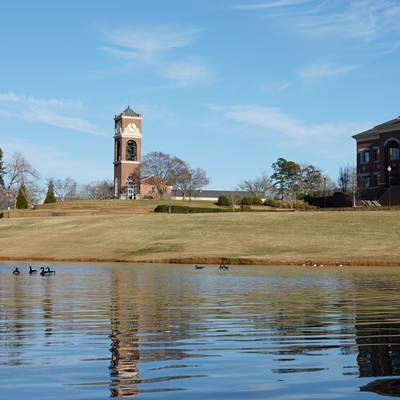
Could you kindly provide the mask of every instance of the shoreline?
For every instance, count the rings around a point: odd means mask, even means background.
[[[14,261],[15,262],[64,262],[111,263],[158,264],[188,264],[218,265],[222,262],[228,265],[267,266],[289,266],[312,267],[372,267],[400,267],[400,260],[370,260],[355,259],[351,260],[321,259],[310,260],[312,259],[300,260],[284,260],[263,258],[231,257],[178,257],[154,259],[138,259],[134,260],[125,258],[106,258],[84,257],[24,257],[0,256],[0,262]]]

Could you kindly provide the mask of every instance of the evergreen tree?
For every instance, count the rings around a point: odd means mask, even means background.
[[[274,172],[271,176],[272,181],[275,188],[282,201],[286,197],[294,195],[298,188],[301,175],[301,169],[300,165],[292,161],[287,160],[283,158],[279,158],[276,163],[272,163],[272,168]]]
[[[19,188],[18,191],[16,201],[16,208],[19,209],[27,209],[28,207],[28,203],[26,195],[25,185],[22,183]]]
[[[56,199],[54,192],[54,187],[53,182],[54,181],[50,180],[48,185],[48,189],[46,197],[44,201],[44,204],[51,203],[56,203],[57,200]]]
[[[1,148],[0,149],[0,188],[4,188],[5,186],[4,180],[5,170],[3,159],[3,152]]]

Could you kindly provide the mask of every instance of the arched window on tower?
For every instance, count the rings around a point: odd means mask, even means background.
[[[137,161],[137,145],[135,141],[134,140],[130,140],[127,142],[126,149],[126,160],[129,161]]]

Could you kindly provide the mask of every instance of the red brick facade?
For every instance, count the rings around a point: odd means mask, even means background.
[[[140,185],[141,163],[142,151],[141,146],[142,116],[136,113],[129,107],[114,118],[115,123],[114,144],[114,193],[116,198],[125,199],[136,199],[140,198]]]
[[[359,197],[364,200],[375,200],[379,201],[383,204],[400,204],[400,117],[384,123],[364,132],[358,134],[352,137],[357,140],[357,173]],[[390,179],[390,194],[389,191],[389,177]],[[387,170],[390,165],[390,172]]]

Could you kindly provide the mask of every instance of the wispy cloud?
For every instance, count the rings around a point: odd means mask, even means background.
[[[22,105],[42,106],[46,107],[57,108],[65,108],[82,109],[83,107],[82,102],[68,99],[58,98],[52,98],[48,99],[38,98],[23,94],[19,94],[12,92],[8,92],[4,93],[0,93],[0,103],[12,104],[11,103]]]
[[[284,81],[277,81],[275,82],[269,82],[263,85],[262,84],[262,89],[268,92],[275,93],[281,93],[286,91],[293,86],[292,82]]]
[[[272,0],[268,1],[253,3],[238,3],[231,6],[230,8],[236,10],[251,10],[272,9],[281,8],[283,7],[300,5],[306,3],[310,2],[310,0]]]
[[[345,74],[353,71],[359,68],[361,66],[356,64],[348,65],[343,65],[341,66],[324,63],[325,64],[314,64],[307,67],[303,69],[298,72],[298,76],[303,80],[315,80],[332,77]]]
[[[193,84],[210,81],[211,77],[211,73],[205,64],[198,60],[188,60],[190,61],[176,62],[166,64],[162,71],[163,75],[169,79],[173,80],[180,83],[184,85]]]
[[[124,71],[136,70],[141,68],[145,68],[151,71],[155,74],[174,82],[180,86],[188,86],[208,82],[212,79],[212,74],[209,68],[202,60],[197,57],[183,57],[172,53],[177,50],[188,47],[199,37],[201,30],[197,28],[183,28],[162,26],[160,27],[140,27],[121,29],[104,29],[103,34],[108,43],[100,48],[100,50],[122,61],[125,65]]]
[[[69,130],[81,132],[96,135],[103,135],[102,131],[94,124],[76,114],[83,110],[83,106],[81,102],[62,98],[49,98],[51,99],[37,98],[29,95],[21,94],[17,94],[12,91],[7,93],[0,93],[0,116],[7,117],[11,117],[27,121],[36,122]]]
[[[79,159],[76,155],[63,150],[58,146],[45,145],[19,139],[6,139],[1,142],[2,148],[6,156],[11,156],[12,153],[24,151],[21,149],[29,149],[29,154],[25,154],[34,167],[40,169],[40,175],[44,177],[51,177],[55,176],[63,178],[71,176],[81,183],[94,180],[98,180],[107,178],[111,178],[112,171],[109,169],[108,161],[102,162],[97,159],[93,159],[88,156]]]
[[[242,124],[245,132],[260,135],[272,136],[292,145],[300,146],[307,145],[312,141],[318,140],[322,142],[327,142],[345,137],[349,138],[353,134],[366,128],[369,124],[361,123],[337,123],[333,122],[323,123],[308,123],[292,115],[287,113],[276,107],[270,107],[259,105],[235,105],[233,106],[210,106],[209,108],[222,114],[226,120]]]
[[[121,29],[111,29],[103,31],[105,37],[111,45],[102,49],[127,58],[140,60],[144,62],[147,61],[152,61],[162,54],[174,49],[188,46],[198,37],[200,30],[196,28],[185,28],[165,27],[141,27]]]
[[[298,21],[298,26],[307,33],[319,35],[338,35],[349,38],[362,39],[368,42],[386,39],[393,40],[393,34],[397,36],[400,32],[400,27],[398,23],[400,15],[400,3],[396,0],[349,0],[345,2],[341,2],[335,0],[323,3],[321,7],[316,8],[303,15]],[[335,10],[332,9],[332,2],[337,6]]]

